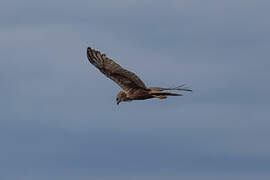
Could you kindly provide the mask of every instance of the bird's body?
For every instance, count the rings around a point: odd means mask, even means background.
[[[118,104],[123,101],[127,102],[134,100],[142,100],[154,98],[164,99],[168,96],[181,96],[181,94],[166,92],[161,91],[168,90],[172,90],[193,91],[187,88],[184,88],[181,86],[174,88],[162,88],[158,87],[148,88],[146,86],[140,78],[135,74],[123,68],[112,60],[106,57],[106,55],[99,52],[89,47],[87,50],[87,54],[88,60],[106,76],[118,84],[123,90],[118,93],[116,100]]]
[[[128,98],[132,100],[143,100],[151,98],[151,95],[149,94],[149,90],[147,90],[139,88],[132,88],[126,92],[124,93],[126,93]]]

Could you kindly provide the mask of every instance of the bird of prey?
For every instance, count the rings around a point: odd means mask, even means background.
[[[173,93],[167,92],[162,92],[165,90],[174,90],[191,91],[193,90],[180,86],[173,88],[169,88],[153,87],[147,88],[143,81],[135,74],[123,68],[118,64],[104,54],[102,54],[98,51],[88,47],[87,50],[87,55],[89,62],[95,66],[99,71],[119,85],[122,89],[117,95],[116,99],[117,105],[121,102],[128,102],[134,100],[142,100],[154,98],[164,99],[168,96],[181,96],[182,94]]]

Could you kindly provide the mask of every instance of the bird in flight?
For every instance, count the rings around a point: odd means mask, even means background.
[[[184,85],[173,88],[151,87],[147,88],[143,81],[135,74],[123,68],[118,64],[104,54],[102,54],[98,51],[88,47],[87,50],[87,55],[89,62],[95,66],[99,71],[119,85],[122,89],[117,95],[116,99],[117,105],[121,102],[128,102],[134,100],[142,100],[154,98],[164,99],[168,96],[182,96],[182,94],[167,92],[162,91],[169,90],[192,91],[192,90],[184,87]]]

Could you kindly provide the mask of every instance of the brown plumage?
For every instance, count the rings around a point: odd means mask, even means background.
[[[105,54],[101,54],[100,52],[95,50],[88,47],[87,50],[87,55],[89,62],[95,66],[98,69],[106,76],[112,80],[119,85],[122,89],[118,94],[116,100],[118,104],[124,101],[141,100],[153,98],[165,99],[168,96],[181,96],[181,94],[166,92],[161,91],[168,90],[173,90],[192,91],[191,89],[185,88],[184,89],[183,85],[175,88],[167,88],[153,87],[147,88],[141,79],[135,74],[123,68],[112,60],[108,58]]]

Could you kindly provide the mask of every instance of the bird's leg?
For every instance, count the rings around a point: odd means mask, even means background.
[[[161,99],[166,99],[168,97],[161,95],[153,95],[153,97]]]

